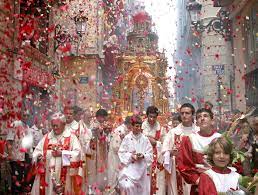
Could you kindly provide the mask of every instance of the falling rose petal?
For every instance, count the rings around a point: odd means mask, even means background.
[[[61,52],[65,53],[71,51],[72,46],[71,45],[70,43],[66,43],[65,46],[61,46],[58,48]]]
[[[25,153],[28,151],[27,148],[20,148],[20,152]]]
[[[15,184],[17,187],[20,187],[21,185],[19,181],[16,181]]]
[[[228,95],[233,94],[233,90],[231,89],[227,89],[227,93]]]
[[[192,97],[191,100],[194,104],[196,102],[196,98],[194,97]]]
[[[64,12],[68,11],[69,6],[67,5],[69,4],[67,4],[60,6],[59,9]]]

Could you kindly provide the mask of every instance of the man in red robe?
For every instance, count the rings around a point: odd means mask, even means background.
[[[191,133],[199,131],[199,127],[196,126],[193,121],[193,117],[195,113],[195,109],[194,109],[193,105],[192,105],[188,103],[184,103],[180,108],[180,117],[182,121],[178,126],[169,130],[165,137],[162,148],[162,153],[164,158],[163,165],[166,171],[167,176],[168,188],[168,195],[178,195],[189,194],[190,192],[190,187],[192,186],[188,185],[185,181],[183,181],[182,177],[176,167],[177,167],[176,162],[175,160],[178,153],[178,148],[180,147],[182,138],[184,136],[190,135]]]
[[[197,124],[200,128],[200,131],[193,133],[188,136],[183,137],[179,151],[176,161],[177,161],[178,169],[184,179],[187,183],[192,185],[191,194],[197,194],[196,190],[198,185],[199,181],[200,174],[208,168],[210,168],[206,161],[204,157],[204,153],[210,142],[216,138],[222,136],[213,129],[213,114],[211,110],[206,108],[202,108],[196,111],[196,118]]]

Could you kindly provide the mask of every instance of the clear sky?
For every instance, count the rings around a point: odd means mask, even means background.
[[[173,58],[173,54],[176,44],[175,42],[177,26],[176,25],[176,1],[178,0],[139,0],[144,3],[146,10],[152,17],[153,21],[155,24],[156,28],[159,38],[159,50],[161,51],[165,50],[166,56],[168,60],[168,67],[173,67],[173,68],[168,69],[168,76],[172,76],[169,84],[170,92],[172,93],[174,92],[173,88],[173,84],[172,84],[175,72],[174,70]]]

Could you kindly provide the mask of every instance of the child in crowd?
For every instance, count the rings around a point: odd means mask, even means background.
[[[229,191],[237,191],[241,193],[239,189],[239,185],[238,181],[241,175],[232,170],[228,167],[231,163],[233,159],[233,145],[224,137],[219,137],[214,140],[209,144],[208,153],[208,160],[212,167],[211,169],[207,170],[200,175],[200,179],[198,189],[199,195],[207,195],[207,191],[209,195],[216,195],[220,193],[225,193]]]

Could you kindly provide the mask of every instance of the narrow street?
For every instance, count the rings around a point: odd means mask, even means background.
[[[0,194],[87,194],[156,195],[229,194],[258,194],[255,190],[257,184],[258,156],[257,150],[258,120],[258,0],[59,0],[0,0],[0,182]]]

